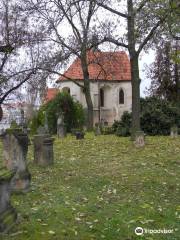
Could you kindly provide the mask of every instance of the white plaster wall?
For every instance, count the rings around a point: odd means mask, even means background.
[[[98,94],[100,88],[104,88],[104,97],[105,95],[104,107],[101,107],[101,112],[103,116],[107,118],[107,121],[111,124],[116,120],[120,119],[124,111],[131,111],[132,103],[132,89],[131,82],[129,81],[109,82],[105,81],[107,82],[91,82],[90,86],[92,99],[93,103],[94,101],[94,94]],[[71,88],[70,89],[70,94],[76,98],[83,106],[85,108],[87,107],[85,97],[83,93],[81,88],[74,83],[70,81],[64,81],[59,84],[59,86],[60,90],[65,87]],[[119,90],[123,88],[125,100],[124,104],[119,104]],[[97,115],[98,117],[98,109],[94,109],[96,110],[96,117],[95,122],[99,121],[98,120]],[[79,81],[80,84],[82,84],[82,81]]]

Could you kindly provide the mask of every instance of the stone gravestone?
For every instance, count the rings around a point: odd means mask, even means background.
[[[171,138],[177,138],[178,136],[178,127],[177,126],[173,126],[172,128],[171,126],[171,130],[170,134]]]
[[[135,139],[134,143],[136,147],[144,147],[145,145],[145,135],[143,131],[136,131],[135,134]]]
[[[12,179],[11,184],[13,191],[24,192],[28,191],[30,187],[30,184],[31,176],[28,170],[27,165],[27,158],[26,160],[28,149],[28,142],[29,142],[27,134],[25,134],[20,130],[22,129],[9,129],[1,136],[3,145],[3,150],[4,164],[7,169],[11,171],[15,172],[15,174]]]
[[[95,136],[101,135],[101,132],[100,125],[101,124],[97,123],[95,125]]]
[[[15,210],[12,206],[10,200],[12,188],[11,190],[11,180],[13,176],[12,172],[11,172],[4,168],[0,167],[0,233],[6,233],[12,228],[15,223],[17,219],[17,214]]]
[[[63,114],[59,114],[57,121],[57,134],[58,138],[64,138],[66,135],[66,130],[64,120]]]
[[[38,130],[38,134],[36,135],[34,135],[33,144],[34,142],[34,163],[41,166],[47,166],[53,164],[54,160],[53,146],[54,138],[51,137],[49,133],[48,135],[47,132],[45,128],[44,127],[40,127]]]

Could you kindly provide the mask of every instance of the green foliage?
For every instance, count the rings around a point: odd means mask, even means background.
[[[170,131],[170,128],[174,125],[178,125],[176,126],[180,127],[180,111],[178,107],[167,101],[155,98],[148,98],[144,99],[141,99],[141,126],[143,131],[150,135],[169,135]]]
[[[149,135],[168,135],[170,134],[170,130],[172,126],[177,125],[179,129],[180,127],[180,108],[176,105],[164,100],[158,99],[154,97],[150,97],[145,99],[141,99],[141,127],[144,132]],[[118,136],[129,136],[131,128],[132,114],[127,112],[123,112],[125,113],[122,116],[121,121],[116,121],[113,125],[114,130]]]
[[[11,129],[15,129],[19,127],[16,121],[14,120],[12,120],[10,127]]]
[[[160,136],[156,137],[147,137],[147,141],[151,144],[146,144],[145,148],[138,149],[126,138],[118,137],[114,135],[103,135],[96,137],[91,133],[87,133],[86,138],[82,141],[77,141],[74,136],[69,135],[63,139],[55,139],[54,144],[54,165],[44,168],[36,166],[33,162],[33,145],[29,146],[28,157],[28,166],[32,176],[32,189],[26,194],[12,195],[11,199],[12,205],[16,210],[21,219],[14,227],[10,234],[4,234],[0,239],[5,240],[122,240],[179,240],[179,227],[178,216],[180,208],[179,203],[180,190],[179,185],[180,177],[178,168],[180,156],[180,137],[173,139],[169,137]],[[162,234],[146,235],[141,237],[135,235],[134,230],[138,226],[150,229],[160,229],[173,227],[174,231],[172,234]],[[2,152],[2,145],[0,141],[0,152]],[[0,154],[0,162],[3,160]]]
[[[35,132],[40,125],[44,125],[45,121],[45,114],[44,114],[46,111],[47,116],[49,131],[52,133],[56,133],[57,129],[57,122],[58,114],[63,113],[64,118],[65,126],[68,132],[71,131],[71,128],[78,128],[83,126],[84,122],[84,112],[82,106],[79,102],[75,102],[71,96],[67,93],[62,92],[62,93],[57,94],[55,98],[47,103],[41,107],[36,116],[32,121],[30,126],[33,133],[34,132]]]
[[[101,127],[101,131],[103,135],[107,135],[112,134],[114,133],[114,129],[112,127],[108,126],[103,126],[105,127]]]
[[[121,121],[115,121],[112,127],[113,128],[116,135],[118,136],[122,136],[126,137],[130,135],[130,130],[132,119],[132,114],[126,111],[122,114]]]

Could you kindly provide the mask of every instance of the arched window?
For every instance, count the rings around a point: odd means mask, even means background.
[[[124,93],[123,89],[120,89],[119,94],[119,104],[124,104]]]
[[[100,106],[103,107],[104,107],[104,91],[101,87],[100,92]]]
[[[70,88],[69,87],[65,87],[61,89],[63,90],[62,91],[67,93],[70,94]]]

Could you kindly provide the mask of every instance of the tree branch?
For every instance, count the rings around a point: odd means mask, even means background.
[[[77,82],[78,80],[67,77],[65,74],[62,74],[54,70],[48,68],[38,67],[38,69],[46,71],[52,73],[59,75],[67,79],[68,80],[72,81],[73,82],[80,87],[84,89],[84,86],[80,84]],[[57,80],[56,83],[61,81],[59,80]]]
[[[98,43],[101,44],[105,42],[110,42],[118,46],[119,46],[123,47],[128,48],[128,45],[122,42],[118,42],[120,41],[114,39],[110,37],[104,37],[104,39]]]
[[[148,1],[149,3],[149,0],[143,0],[145,1],[141,2],[140,6],[136,9],[135,14],[141,11],[144,6],[145,6]]]
[[[15,86],[13,87],[4,94],[3,97],[0,98],[0,104],[4,103],[3,102],[10,93],[17,89],[24,83],[27,81],[28,81],[32,74],[34,74],[34,72],[30,72],[26,77],[25,79]]]
[[[102,3],[98,1],[97,0],[97,5],[98,5],[103,8],[117,15],[127,19],[128,17],[128,15],[120,12]]]
[[[168,16],[168,14],[167,14],[162,18],[161,18],[151,30],[144,40],[140,45],[138,50],[137,52],[138,56],[144,47],[152,37],[154,34],[156,30],[165,20]]]

